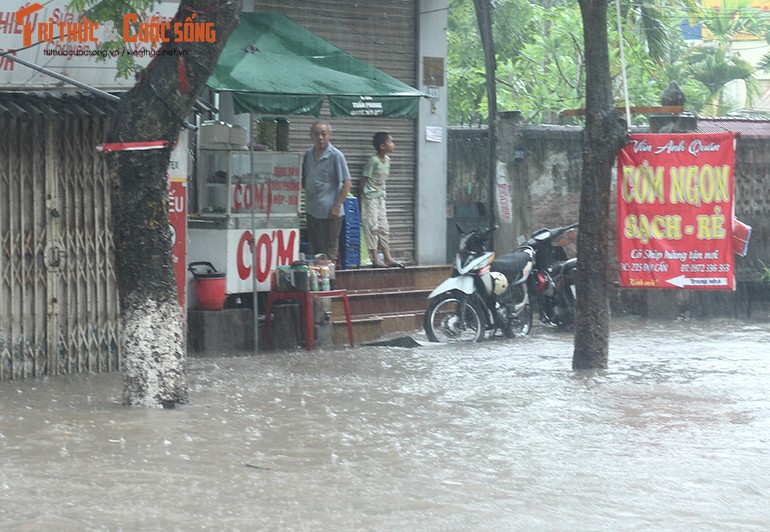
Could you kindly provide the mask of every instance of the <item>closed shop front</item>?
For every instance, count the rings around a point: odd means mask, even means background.
[[[52,93],[0,93],[0,173],[0,381],[37,376],[110,371],[118,371],[120,364],[118,345],[118,301],[113,264],[113,242],[110,227],[110,186],[104,161],[95,147],[103,141],[110,106],[102,100],[88,96],[63,96]]]
[[[281,12],[295,22],[359,59],[416,88],[417,60],[416,40],[419,2],[394,0],[347,3],[342,10],[339,2],[328,0],[302,4],[295,7],[285,2],[254,0],[252,10],[248,4],[243,8],[257,12],[264,11]],[[366,117],[346,118],[331,118],[325,106],[319,119],[330,121],[333,128],[332,143],[345,153],[354,181],[354,194],[366,160],[373,152],[370,139],[376,131],[389,131],[393,136],[398,150],[392,155],[391,173],[388,185],[388,212],[391,229],[391,246],[394,256],[410,261],[414,259],[415,239],[416,127],[414,119]],[[311,116],[292,116],[290,128],[290,151],[301,151],[310,145],[309,129],[315,118]]]

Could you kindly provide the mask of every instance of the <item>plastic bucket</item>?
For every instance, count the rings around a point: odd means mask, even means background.
[[[209,262],[194,262],[189,264],[188,269],[194,276],[195,292],[198,310],[211,310],[218,311],[224,308],[226,285],[226,274],[223,272],[217,272],[213,265]],[[204,272],[199,272],[196,268],[208,270]]]

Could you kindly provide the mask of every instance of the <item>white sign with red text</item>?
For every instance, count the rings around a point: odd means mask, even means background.
[[[252,251],[252,231],[244,229],[225,229],[221,230],[201,229],[190,229],[190,247],[188,253],[188,262],[201,261],[211,262],[217,270],[226,272],[226,294],[249,293],[253,291],[253,282],[257,282],[257,291],[271,291],[271,273],[279,265],[290,265],[297,260],[299,253],[299,229],[285,229],[256,229],[256,265]]]
[[[511,188],[509,182],[506,164],[498,161],[496,175],[496,196],[499,220],[501,223],[510,224],[513,222],[513,212]]]

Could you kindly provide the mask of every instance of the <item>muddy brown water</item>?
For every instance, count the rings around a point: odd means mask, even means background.
[[[770,521],[770,324],[719,320],[658,323],[628,318],[613,321],[609,370],[595,375],[571,372],[571,336],[536,327],[528,339],[457,346],[343,348],[313,352],[275,352],[252,356],[190,359],[191,405],[168,412],[121,407],[121,380],[117,374],[66,377],[0,384],[0,530],[496,530],[768,530]]]

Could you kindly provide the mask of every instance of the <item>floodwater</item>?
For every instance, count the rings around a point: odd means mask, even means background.
[[[613,322],[609,371],[591,375],[571,372],[571,335],[534,327],[531,337],[455,347],[433,345],[417,348],[369,347],[262,354],[255,357],[198,358],[190,360],[191,405],[170,412],[120,407],[121,382],[118,374],[80,376],[0,384],[0,529],[4,531],[132,530],[688,530],[768,530],[770,522],[770,324],[720,320],[661,323],[625,318]]]

